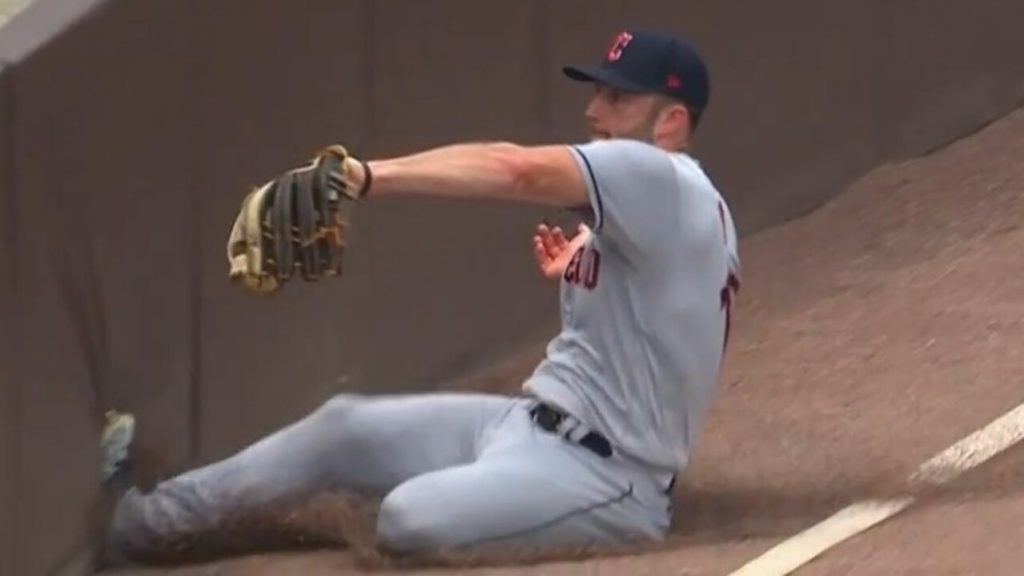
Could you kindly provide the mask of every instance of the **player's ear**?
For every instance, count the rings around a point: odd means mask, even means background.
[[[690,110],[683,104],[674,102],[668,106],[668,114],[672,124],[681,130],[685,131],[691,122]]]
[[[661,103],[660,109],[656,117],[655,128],[655,139],[673,139],[688,132],[691,121],[688,109],[681,103],[665,99],[667,100]]]

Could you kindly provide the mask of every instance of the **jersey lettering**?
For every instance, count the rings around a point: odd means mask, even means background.
[[[730,273],[727,279],[726,284],[721,290],[720,296],[721,302],[721,307],[725,314],[725,328],[724,335],[723,350],[727,348],[730,333],[732,316],[732,311],[736,295],[740,286],[739,281],[735,274]]]
[[[725,283],[720,293],[721,308],[724,312],[725,316],[725,324],[723,350],[727,348],[730,332],[732,320],[732,310],[734,305],[735,299],[740,287],[740,282],[735,272],[730,270]],[[725,208],[723,203],[719,201],[718,208],[720,220],[722,227],[723,242],[728,244],[728,237],[726,227]]]
[[[597,286],[600,270],[600,253],[595,249],[584,246],[577,249],[570,261],[565,268],[564,278],[567,283],[583,287],[589,290],[593,289]]]

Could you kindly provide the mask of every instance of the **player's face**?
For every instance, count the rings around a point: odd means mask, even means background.
[[[653,143],[655,128],[660,110],[660,100],[655,95],[625,92],[596,82],[594,94],[585,113],[592,139],[624,138]]]

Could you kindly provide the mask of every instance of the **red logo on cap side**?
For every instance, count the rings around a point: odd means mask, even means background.
[[[611,62],[619,60],[625,47],[632,41],[633,37],[629,32],[620,32],[614,39],[607,52],[607,60]]]
[[[671,89],[678,89],[682,87],[682,82],[679,76],[674,74],[669,74],[666,79],[666,86]]]

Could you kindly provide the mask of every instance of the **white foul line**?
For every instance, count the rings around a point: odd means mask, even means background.
[[[827,519],[784,541],[730,574],[730,576],[785,576],[817,557],[830,548],[888,519],[911,505],[915,499],[908,497],[883,501],[865,501],[848,506]],[[950,481],[962,473],[986,461],[1024,438],[1024,404],[1022,404],[922,464],[911,477],[911,481],[938,485]]]
[[[761,556],[732,573],[732,576],[753,576],[784,575],[790,573],[828,549],[853,535],[863,531],[894,515],[909,505],[912,500],[908,498],[903,500],[881,501],[867,501],[848,506],[824,521],[785,541],[771,549]]]
[[[922,482],[937,485],[944,483],[954,478],[962,472],[980,464],[1024,438],[1024,404],[1021,405],[937,455],[923,464],[911,478],[912,482]]]

